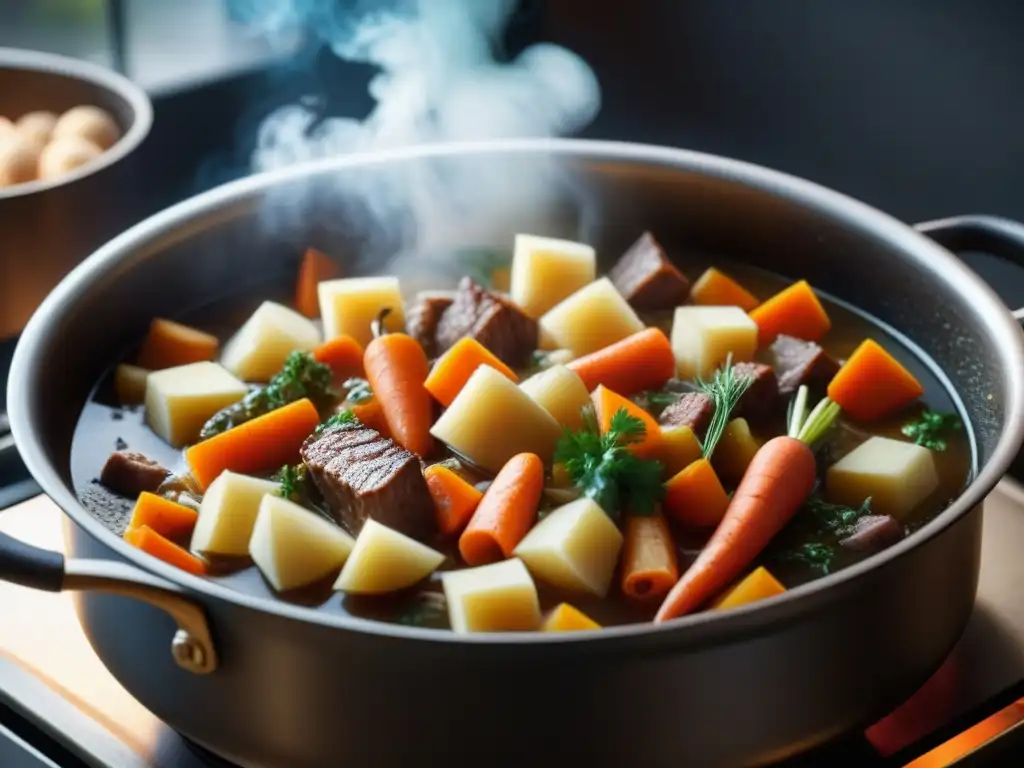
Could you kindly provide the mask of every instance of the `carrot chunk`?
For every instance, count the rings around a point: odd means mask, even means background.
[[[661,432],[659,426],[652,416],[631,401],[602,385],[600,385],[590,394],[601,435],[611,430],[611,421],[616,412],[623,408],[629,415],[641,420],[646,428],[643,440],[629,445],[629,450],[642,458],[655,458],[661,449]]]
[[[225,469],[244,474],[255,474],[276,469],[286,464],[295,463],[301,445],[320,423],[318,411],[309,399],[304,398],[234,427],[188,448],[185,453],[186,460],[200,486],[204,489]]]
[[[567,367],[579,376],[589,392],[601,385],[624,396],[630,396],[643,390],[659,388],[676,373],[676,362],[670,342],[664,332],[657,328],[649,328],[568,363]]]
[[[353,377],[363,378],[364,374],[363,362],[364,350],[361,344],[350,336],[343,334],[327,341],[315,348],[312,353],[313,358],[331,368],[335,382],[340,382]]]
[[[438,463],[427,468],[423,473],[434,502],[437,515],[438,529],[444,535],[449,536],[461,533],[477,508],[483,496],[482,492],[448,468]]]
[[[374,395],[371,398],[359,403],[347,403],[344,408],[351,411],[356,420],[386,437],[392,436],[379,401]]]
[[[831,327],[831,322],[819,300],[808,283],[802,280],[779,292],[751,311],[750,316],[758,326],[758,345],[765,346],[773,342],[779,334],[783,334],[808,341],[820,341]]]
[[[364,355],[364,365],[367,380],[380,406],[392,437],[403,448],[422,457],[427,456],[434,447],[434,439],[430,431],[433,421],[433,404],[429,393],[424,386],[429,373],[429,364],[425,353],[419,342],[404,333],[384,333],[382,324],[391,310],[384,310],[374,325],[374,337],[367,346]]]
[[[694,527],[702,528],[717,525],[722,519],[729,504],[729,498],[711,464],[708,460],[702,458],[693,462],[670,479],[665,485],[665,496],[663,500],[663,507],[666,513],[678,521]]]
[[[924,389],[918,380],[882,347],[870,338],[859,345],[828,385],[827,395],[835,402],[852,418],[861,421],[872,421],[892,414],[909,405],[923,395]]]
[[[600,625],[585,614],[567,603],[561,603],[548,614],[541,627],[541,631],[550,632],[558,632],[600,629]]]
[[[198,518],[198,514],[195,510],[162,497],[150,492],[142,492],[137,499],[127,530],[142,527],[147,527],[164,537],[174,540],[182,540],[190,536]]]
[[[138,366],[151,371],[180,366],[192,363],[212,360],[217,352],[220,343],[215,336],[191,327],[164,318],[155,318],[151,323],[147,336],[139,352],[137,360]]]
[[[663,598],[675,584],[679,577],[675,543],[664,517],[660,514],[649,516],[630,515],[626,520],[625,541],[622,565],[621,588],[626,596],[637,601],[647,601]]]
[[[693,285],[691,289],[690,296],[692,303],[705,306],[738,306],[748,313],[758,306],[760,300],[744,288],[732,278],[717,269],[712,267],[707,269]]]
[[[784,587],[764,566],[760,566],[724,592],[710,607],[714,610],[725,610],[780,594],[786,591]]]
[[[482,365],[488,365],[514,382],[518,383],[519,379],[513,371],[485,347],[473,338],[465,337],[457,342],[435,362],[424,385],[430,394],[440,403],[446,407],[450,405],[472,375]]]
[[[484,494],[466,528],[459,539],[459,550],[466,563],[471,566],[483,565],[511,557],[513,551],[535,522],[544,483],[544,468],[542,460],[533,453],[520,453],[508,460]]]
[[[206,567],[203,561],[147,526],[142,526],[125,531],[123,538],[129,544],[164,562],[194,575],[203,575],[206,571]]]
[[[337,264],[325,254],[313,248],[307,248],[300,263],[295,290],[295,307],[297,311],[309,318],[317,318],[320,314],[318,291],[318,283],[335,277],[340,273]]]

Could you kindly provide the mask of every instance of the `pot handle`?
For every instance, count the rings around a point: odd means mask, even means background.
[[[954,252],[975,251],[991,254],[1024,267],[1024,224],[1005,218],[986,215],[963,215],[920,223],[913,226],[916,230],[932,239],[947,249]],[[1014,318],[1024,323],[1024,308],[1013,311]]]
[[[113,561],[82,559],[66,559],[61,553],[40,549],[0,532],[0,580],[26,587],[50,592],[73,591],[94,591],[124,596],[140,600],[163,610],[174,619],[178,627],[171,641],[171,652],[175,661],[182,669],[195,674],[208,674],[218,667],[218,658],[204,610],[186,597],[177,587],[130,565]]]

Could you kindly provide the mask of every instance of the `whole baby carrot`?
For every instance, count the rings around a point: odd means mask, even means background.
[[[484,565],[509,557],[534,523],[544,486],[544,468],[542,460],[533,453],[521,453],[508,460],[484,494],[466,528],[459,539],[459,551],[466,563],[472,566]]]

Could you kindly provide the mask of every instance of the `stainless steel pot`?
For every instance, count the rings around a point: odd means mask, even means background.
[[[161,719],[219,755],[246,766],[481,765],[555,764],[570,758],[596,765],[755,765],[781,759],[873,722],[907,696],[935,670],[959,637],[973,605],[979,564],[982,502],[1016,454],[1024,436],[1024,345],[1018,323],[984,283],[926,234],[963,248],[979,243],[1020,259],[1024,251],[1024,229],[1011,222],[972,217],[911,228],[840,194],[764,168],[681,150],[608,143],[532,140],[416,149],[346,158],[238,181],[179,205],[131,229],[93,255],[59,285],[28,324],[15,355],[8,392],[13,431],[28,466],[42,487],[66,512],[70,560],[0,537],[0,578],[47,590],[78,590],[79,617],[97,653],[122,684]],[[69,444],[80,409],[104,369],[141,336],[153,314],[176,315],[234,292],[292,285],[296,255],[308,244],[346,255],[349,274],[389,268],[373,257],[405,246],[417,254],[402,269],[424,264],[433,281],[459,269],[430,255],[464,243],[469,225],[503,243],[514,229],[585,238],[613,256],[643,228],[651,228],[677,254],[695,246],[809,281],[893,327],[928,354],[960,394],[972,425],[979,471],[961,497],[934,521],[877,557],[772,599],[725,614],[697,615],[661,626],[629,626],[588,634],[457,637],[448,633],[325,616],[303,608],[242,594],[153,561],[128,546],[84,510],[71,488]],[[541,206],[513,194],[522,182],[547,193]],[[455,211],[437,205],[438,182],[460,199]],[[493,193],[495,178],[507,186],[504,196]]]

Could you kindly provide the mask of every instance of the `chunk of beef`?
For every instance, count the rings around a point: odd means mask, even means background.
[[[735,416],[745,418],[749,421],[755,421],[762,420],[771,415],[778,405],[779,399],[779,388],[775,373],[771,366],[759,363],[738,363],[733,366],[733,376],[738,377],[751,377],[753,381],[738,402],[734,411]]]
[[[454,294],[450,292],[420,292],[416,296],[412,306],[406,316],[406,332],[421,344],[428,357],[434,357],[436,353],[436,334],[439,322],[444,312],[452,305]]]
[[[825,387],[839,369],[839,364],[826,353],[821,346],[815,343],[784,335],[779,335],[771,346],[780,395],[787,395],[796,391],[802,385]]]
[[[684,302],[689,292],[689,281],[668,259],[662,247],[650,232],[645,232],[623,255],[609,272],[609,277],[617,289],[635,309],[649,311],[671,309]]]
[[[483,288],[467,276],[460,281],[453,303],[444,312],[438,325],[436,334],[437,354],[442,353],[466,336],[474,338],[506,364],[514,368],[526,365],[538,343],[538,326],[536,321],[526,315],[510,301]]]
[[[703,437],[714,411],[714,403],[709,395],[699,392],[683,394],[679,400],[665,409],[660,416],[660,424],[664,426],[689,426],[698,437]]]
[[[856,520],[850,533],[840,540],[840,545],[851,550],[861,552],[877,552],[901,540],[905,534],[902,526],[890,515],[868,515]]]
[[[436,531],[434,505],[417,457],[374,430],[355,422],[349,422],[310,436],[300,451],[309,472],[333,516],[355,536],[368,518],[413,537],[425,539]]]
[[[137,497],[143,492],[155,492],[170,474],[169,470],[140,453],[128,451],[116,451],[110,455],[100,474],[100,483],[110,490],[122,495],[133,498]]]

